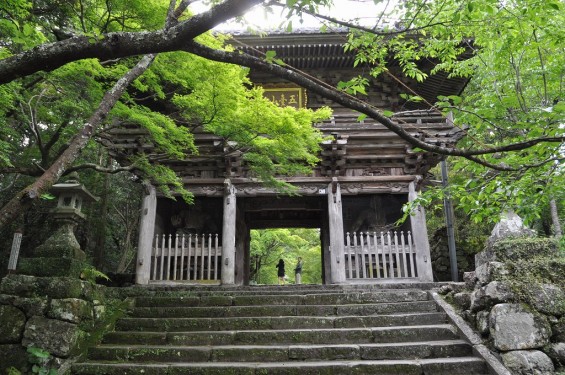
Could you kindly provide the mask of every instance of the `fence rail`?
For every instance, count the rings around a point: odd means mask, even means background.
[[[395,232],[371,232],[347,233],[346,237],[345,254],[345,270],[347,279],[383,279],[406,278],[418,278],[418,273],[416,259],[416,250],[410,230],[407,233],[394,231]]]
[[[185,234],[181,235],[156,235],[152,252],[151,261],[151,268],[150,281],[217,281],[221,280],[221,257],[222,253],[221,248],[218,244],[218,234]]]

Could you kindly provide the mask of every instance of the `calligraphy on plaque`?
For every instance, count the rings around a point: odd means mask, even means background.
[[[270,88],[264,88],[264,96],[271,101],[277,105],[282,107],[287,106],[298,108],[304,108],[306,105],[306,98],[305,89],[298,87],[290,87],[278,88],[272,87]]]

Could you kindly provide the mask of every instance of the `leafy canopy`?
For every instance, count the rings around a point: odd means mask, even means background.
[[[518,151],[495,152],[473,157],[472,150],[494,148],[544,138],[562,139],[565,132],[565,88],[563,81],[565,74],[565,31],[562,26],[565,21],[565,5],[557,0],[494,1],[490,0],[434,1],[409,0],[401,2],[387,17],[400,20],[394,26],[375,31],[352,31],[345,49],[357,52],[355,64],[369,67],[369,75],[390,74],[386,62],[392,57],[401,65],[403,73],[417,81],[423,81],[439,71],[446,71],[450,77],[471,78],[470,82],[461,95],[440,96],[435,103],[422,103],[425,107],[454,115],[455,125],[465,129],[466,136],[458,145],[459,149],[467,150],[470,157],[451,160],[452,178],[450,190],[431,189],[419,202],[429,202],[445,193],[451,195],[478,222],[485,220],[496,220],[503,209],[514,209],[529,220],[539,217],[540,211],[551,198],[562,196],[564,155],[561,141],[532,143],[531,147]],[[419,62],[424,59],[435,61],[435,68],[430,72],[420,71]],[[403,96],[409,100],[423,102],[418,92],[405,88]]]

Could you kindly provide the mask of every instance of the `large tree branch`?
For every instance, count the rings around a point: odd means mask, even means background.
[[[388,29],[370,28],[351,22],[344,21],[334,17],[323,15],[309,10],[306,8],[296,6],[292,7],[296,10],[309,15],[315,18],[323,20],[351,29],[362,31],[379,36],[394,36],[402,34],[414,33],[436,26],[448,26],[452,23],[444,22],[431,23],[424,26],[412,28],[410,24],[407,28]],[[287,8],[288,6],[275,0],[267,3],[267,5],[275,6],[283,8]],[[384,10],[380,17],[382,18]]]
[[[13,197],[0,211],[0,228],[18,216],[19,212],[33,201],[48,191],[51,186],[57,181],[76,159],[91,138],[96,127],[103,122],[106,117],[128,86],[132,82],[144,72],[154,59],[155,55],[147,55],[142,58],[139,63],[124,75],[104,96],[98,108],[92,115],[84,125],[83,129],[70,140],[69,145],[65,150],[43,174],[37,180]]]
[[[83,126],[82,130],[69,141],[69,145],[64,151],[53,163],[37,180],[17,194],[0,209],[0,229],[15,218],[36,199],[48,191],[51,186],[61,177],[77,158],[82,150],[93,136],[97,128],[105,119],[110,111],[115,105],[128,86],[142,74],[146,71],[155,58],[155,54],[146,55],[130,70],[120,78],[112,88],[106,93],[97,109]],[[220,6],[214,7],[226,11],[233,8],[243,11],[242,4],[248,4],[252,2],[259,2],[259,0],[228,0],[221,5],[231,4],[230,8],[226,9]],[[206,13],[210,19],[215,13],[219,19],[227,15],[212,11]],[[213,19],[207,23],[213,25],[218,19]],[[168,19],[175,16],[174,12],[168,15]],[[203,27],[198,23],[196,26]],[[197,32],[196,36],[202,32]],[[0,70],[2,66],[0,61]]]
[[[458,156],[468,158],[473,161],[494,169],[507,171],[516,169],[506,166],[489,163],[476,156],[503,152],[516,151],[522,150],[544,142],[560,143],[565,141],[565,136],[549,137],[543,137],[496,147],[472,150],[459,149],[455,147],[446,147],[428,143],[413,135],[400,124],[383,115],[379,109],[363,101],[338,90],[328,85],[323,85],[289,67],[274,64],[239,51],[233,52],[212,49],[192,41],[186,44],[185,51],[193,53],[208,59],[245,66],[272,74],[291,81],[341,105],[367,115],[380,123],[414,146],[427,151],[443,155]]]
[[[34,166],[32,167],[22,167],[18,166],[12,167],[0,167],[0,175],[3,174],[14,174],[35,177],[41,176],[44,172],[41,168],[34,164]]]
[[[72,172],[86,169],[90,169],[100,173],[113,174],[124,172],[130,172],[136,169],[136,166],[132,164],[128,166],[115,168],[110,168],[104,167],[100,165],[92,163],[86,163],[68,168],[63,175],[66,175]]]
[[[255,5],[260,4],[264,0],[227,0],[207,11],[197,15],[168,29],[146,32],[118,32],[105,34],[98,40],[85,36],[74,37],[58,42],[40,45],[22,53],[7,58],[0,61],[0,84],[41,71],[50,71],[73,61],[90,58],[105,60],[123,57],[180,50],[185,43],[219,24],[242,14]]]

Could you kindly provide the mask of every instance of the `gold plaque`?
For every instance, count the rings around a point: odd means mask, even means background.
[[[277,105],[282,107],[287,106],[291,106],[297,108],[306,108],[306,94],[304,89],[300,87],[268,87],[264,89],[264,96],[271,101]]]

